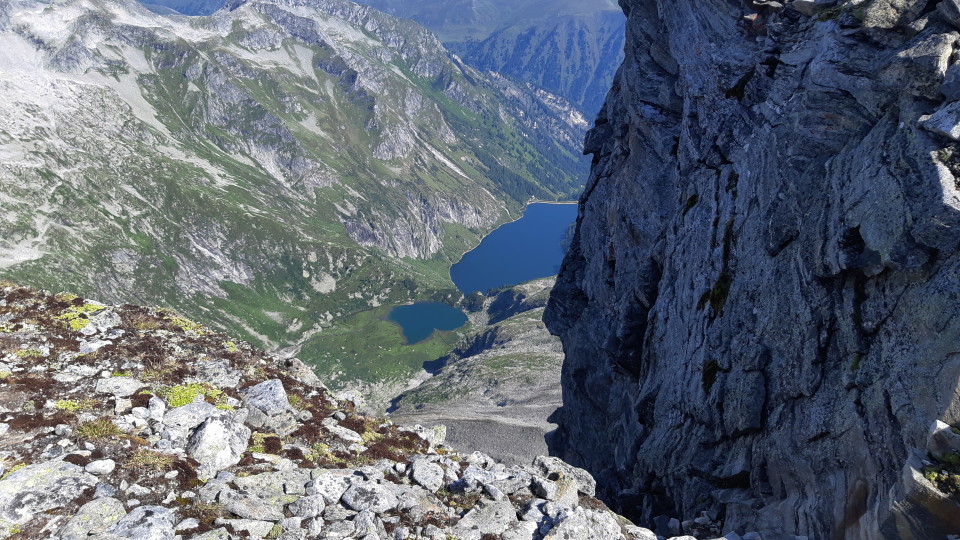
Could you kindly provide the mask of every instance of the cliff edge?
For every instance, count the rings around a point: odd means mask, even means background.
[[[576,235],[548,305],[545,322],[564,342],[563,407],[551,418],[561,426],[549,441],[552,453],[595,474],[600,496],[619,511],[650,526],[658,515],[691,518],[706,510],[724,521],[724,529],[759,530],[765,538],[939,538],[960,532],[960,512],[939,474],[939,443],[960,420],[960,255],[960,125],[960,64],[957,60],[960,14],[956,1],[897,0],[760,2],[620,0],[628,18],[625,60],[584,148],[595,160],[581,201]]]

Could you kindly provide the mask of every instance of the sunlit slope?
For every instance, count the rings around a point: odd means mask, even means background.
[[[340,319],[369,308],[416,298],[454,294],[445,268],[485,232],[514,212],[526,199],[568,197],[579,188],[574,144],[586,123],[561,100],[497,79],[491,80],[451,58],[436,39],[422,27],[346,1],[257,1],[201,18],[159,16],[138,5],[104,0],[67,0],[48,4],[18,0],[0,5],[0,201],[0,274],[28,284],[79,291],[109,301],[130,301],[173,306],[211,324],[238,331],[267,346],[294,346]]]

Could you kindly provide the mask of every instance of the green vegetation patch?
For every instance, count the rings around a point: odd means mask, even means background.
[[[76,436],[82,440],[95,441],[119,437],[125,433],[114,424],[110,418],[105,417],[81,423],[76,429]]]
[[[354,380],[373,381],[405,378],[422,368],[424,363],[435,360],[447,354],[456,347],[460,331],[467,331],[468,327],[446,332],[435,332],[430,338],[412,345],[406,345],[400,326],[386,319],[392,306],[385,306],[356,314],[339,321],[336,325],[311,338],[303,347],[299,357],[313,364],[322,377],[329,377],[329,383],[336,387],[338,382]]]
[[[75,412],[91,410],[96,406],[98,400],[92,399],[84,399],[80,400],[58,400],[54,405],[55,409],[68,412]]]
[[[960,499],[960,453],[954,451],[947,454],[932,466],[923,468],[921,471],[925,478],[943,492],[951,495],[956,499]]]
[[[220,390],[206,383],[198,383],[164,387],[158,393],[166,400],[168,405],[172,408],[183,406],[194,402],[199,396],[203,396],[204,400],[213,404],[222,409],[231,408],[225,401],[226,395]]]
[[[144,448],[139,448],[133,455],[128,462],[128,466],[140,471],[165,472],[172,466],[177,459],[175,455],[165,454]]]
[[[61,314],[54,318],[65,323],[73,330],[77,331],[81,330],[89,324],[89,315],[94,314],[106,308],[105,306],[97,304],[88,303],[77,306],[70,306]]]

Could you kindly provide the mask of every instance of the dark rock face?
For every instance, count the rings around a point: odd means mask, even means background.
[[[957,506],[931,490],[918,473],[929,426],[937,419],[955,425],[960,418],[957,384],[960,376],[960,226],[955,106],[940,92],[959,37],[948,10],[934,2],[830,2],[764,3],[759,14],[739,1],[620,0],[628,16],[626,58],[584,150],[594,155],[592,174],[582,197],[576,235],[547,309],[545,322],[564,341],[563,406],[552,418],[561,425],[550,441],[552,453],[595,474],[599,495],[627,515],[648,523],[661,513],[689,519],[706,509],[718,511],[728,529],[762,531],[765,538],[934,538],[959,531]]]

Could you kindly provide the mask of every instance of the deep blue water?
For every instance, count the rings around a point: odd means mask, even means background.
[[[467,321],[466,315],[458,308],[435,302],[420,302],[414,304],[397,306],[390,311],[389,316],[390,320],[400,325],[408,344],[417,343],[430,337],[435,330],[447,331],[456,329],[464,325]]]
[[[549,204],[539,203],[529,205],[521,219],[503,225],[484,238],[479,246],[465,255],[451,268],[451,279],[464,294],[497,288],[557,274],[564,255],[562,244],[568,228],[576,220],[577,204]]]

